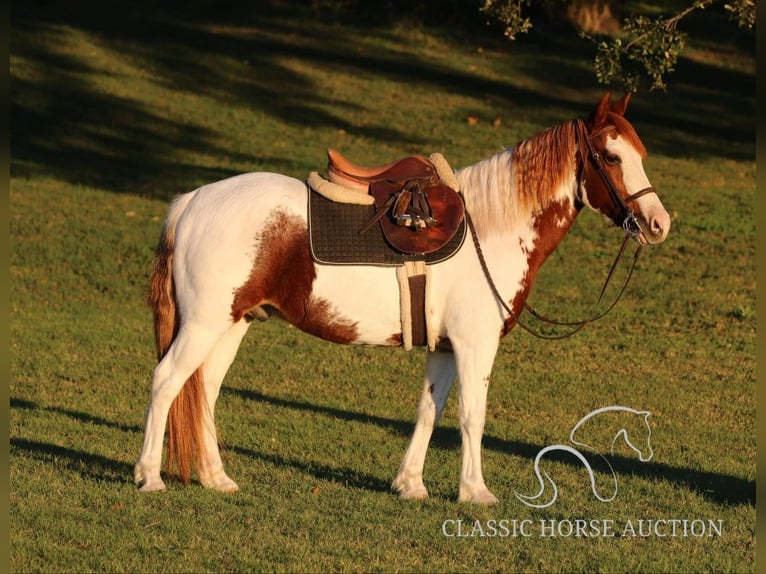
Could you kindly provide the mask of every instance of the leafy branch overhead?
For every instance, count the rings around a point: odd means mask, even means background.
[[[599,82],[605,84],[616,82],[629,91],[637,91],[641,80],[645,78],[651,81],[651,89],[666,89],[664,76],[672,71],[686,44],[687,35],[678,30],[678,23],[692,13],[719,4],[740,28],[752,29],[756,20],[755,0],[695,0],[686,8],[671,16],[634,15],[624,19],[621,28],[610,29],[602,24],[606,21],[614,21],[609,0],[543,0],[542,4],[549,13],[565,13],[569,20],[576,21],[581,30],[581,35],[595,44],[594,72]],[[480,10],[504,26],[504,34],[511,40],[533,28],[529,12],[532,0],[485,0]]]

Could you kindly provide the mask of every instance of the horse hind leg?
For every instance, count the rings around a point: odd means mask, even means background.
[[[245,320],[241,320],[230,327],[228,331],[220,338],[206,358],[203,364],[204,386],[207,404],[205,431],[205,457],[200,462],[198,471],[201,485],[223,492],[235,492],[239,491],[239,486],[225,473],[219,447],[217,432],[214,419],[215,411],[215,406],[223,380],[235,357],[243,337],[247,331],[249,324]]]
[[[417,420],[410,444],[406,452],[396,477],[392,484],[392,489],[405,499],[422,499],[428,497],[428,492],[423,482],[423,472],[426,453],[434,428],[440,417],[446,403],[447,397],[456,377],[455,356],[450,352],[429,352],[426,367],[423,392],[419,404]]]
[[[209,353],[220,336],[219,332],[186,323],[180,329],[178,334],[165,355],[154,370],[152,385],[151,401],[145,415],[145,432],[142,450],[134,469],[134,479],[142,492],[161,490],[165,488],[161,475],[162,450],[166,424],[171,406],[187,382],[197,375],[203,358]]]

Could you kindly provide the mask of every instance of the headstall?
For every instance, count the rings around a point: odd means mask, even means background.
[[[592,140],[606,132],[616,129],[612,124],[588,135],[586,121],[579,117],[575,122],[575,130],[578,152],[582,157],[582,164],[578,170],[577,186],[579,191],[582,185],[582,174],[585,168],[585,162],[589,160],[599,175],[616,207],[621,210],[623,218],[622,225],[625,235],[620,248],[605,280],[595,305],[597,309],[590,317],[577,321],[562,321],[551,319],[541,314],[525,302],[523,308],[540,321],[548,324],[574,328],[563,334],[551,335],[532,329],[519,319],[519,315],[513,311],[500,294],[492,278],[481,248],[476,230],[468,210],[464,213],[483,272],[495,297],[509,315],[522,329],[539,338],[554,340],[570,337],[587,325],[603,317],[612,310],[622,296],[627,287],[643,248],[640,243],[637,247],[627,277],[615,299],[603,312],[598,309],[617,266],[625,251],[629,241],[638,237],[643,232],[633,209],[627,205],[650,193],[656,193],[655,187],[649,186],[623,198],[620,194],[603,166],[603,160],[593,145]],[[588,151],[584,154],[579,142],[583,142]]]
[[[639,222],[629,204],[650,193],[656,193],[654,186],[649,186],[623,198],[618,191],[603,166],[603,161],[600,155],[593,145],[593,140],[603,134],[616,129],[614,125],[609,125],[589,135],[585,120],[577,118],[575,132],[577,140],[577,146],[579,153],[583,154],[579,142],[584,142],[587,152],[587,156],[607,189],[615,205],[620,208],[624,217],[622,227],[626,234],[634,238],[639,236],[642,232]],[[582,183],[580,174],[577,184],[579,189]],[[582,168],[584,170],[585,157]]]

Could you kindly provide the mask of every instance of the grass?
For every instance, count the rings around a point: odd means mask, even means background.
[[[565,342],[543,342],[516,331],[502,341],[495,365],[484,445],[485,477],[502,504],[489,509],[457,504],[460,439],[452,396],[425,463],[429,500],[405,504],[388,491],[408,440],[420,388],[423,353],[333,346],[274,321],[251,330],[225,383],[217,413],[228,469],[243,491],[231,497],[173,483],[160,496],[139,495],[132,483],[154,358],[150,314],[144,300],[151,259],[168,200],[177,193],[238,172],[265,169],[301,177],[322,165],[325,147],[335,146],[363,164],[412,152],[442,151],[455,167],[475,162],[545,127],[587,112],[602,93],[589,72],[588,53],[573,35],[542,30],[517,45],[473,30],[431,28],[394,21],[380,27],[349,26],[264,5],[259,11],[210,13],[201,2],[186,10],[110,7],[84,2],[72,7],[12,8],[11,71],[10,570],[21,572],[56,571],[755,571],[755,223],[754,52],[745,40],[719,47],[711,41],[678,67],[667,94],[639,94],[628,113],[650,151],[646,170],[674,219],[668,242],[645,253],[626,296],[611,315]],[[560,489],[559,500],[548,510],[528,510],[512,494],[536,489],[531,461],[543,446],[564,441],[580,416],[610,403],[651,410],[654,459],[643,464],[625,447],[616,453],[619,496],[608,505],[594,500],[581,467],[563,458],[550,467]],[[586,315],[619,243],[619,236],[585,213],[537,279],[532,302],[548,315]],[[658,519],[723,520],[721,537],[540,537],[444,537],[444,521],[565,520],[610,519],[618,525]],[[720,51],[738,65],[715,64]]]

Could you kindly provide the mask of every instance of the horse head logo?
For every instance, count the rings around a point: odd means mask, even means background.
[[[603,420],[606,413],[616,413],[618,417],[611,417],[619,421],[616,432],[612,426],[609,433],[611,440],[609,451],[613,456],[617,441],[622,438],[628,447],[638,454],[640,462],[650,461],[654,455],[651,445],[651,427],[649,421],[650,412],[637,410],[622,406],[607,406],[592,411],[579,420],[570,433],[569,441],[579,449],[563,444],[550,445],[540,450],[534,460],[534,471],[541,488],[537,494],[529,496],[515,492],[518,499],[526,505],[536,508],[545,508],[551,506],[557,499],[558,491],[555,483],[546,471],[540,469],[540,464],[544,456],[551,452],[564,452],[575,456],[584,466],[588,472],[593,493],[598,500],[608,503],[617,496],[617,480],[613,467],[599,449],[576,438],[576,435],[585,434],[582,428],[597,417]],[[588,449],[603,459],[611,472],[614,486],[611,496],[603,496],[597,489],[593,469],[588,459],[581,451],[583,449]],[[546,484],[543,475],[554,491],[551,498],[548,502],[537,502],[544,495]],[[624,420],[631,424],[623,427]],[[631,417],[619,416],[625,413]],[[642,441],[634,442],[640,437]]]

